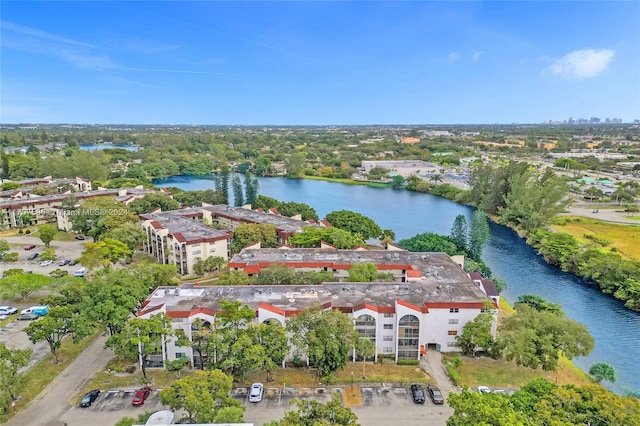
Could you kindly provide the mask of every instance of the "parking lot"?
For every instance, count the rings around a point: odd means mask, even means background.
[[[38,257],[32,261],[26,258],[35,253],[40,254],[44,251],[45,247],[40,238],[25,236],[14,236],[1,238],[9,242],[11,247],[9,253],[14,252],[18,253],[18,261],[14,262],[0,262],[0,274],[6,270],[15,268],[19,268],[34,273],[48,275],[52,270],[60,269],[67,271],[69,275],[73,275],[74,271],[82,267],[82,265],[72,265],[58,266],[57,262],[63,259],[70,260],[74,260],[80,257],[87,241],[92,239],[77,241],[55,241],[51,242],[50,246],[55,249],[57,260],[53,264],[46,266],[41,266],[41,259]],[[23,249],[30,245],[35,245],[35,248],[28,250]]]
[[[49,353],[49,347],[46,341],[42,341],[35,344],[31,343],[23,330],[32,322],[30,321],[13,321],[0,329],[0,340],[8,346],[8,347],[18,349],[32,349],[32,353],[30,362],[26,369],[30,368],[34,364]]]
[[[434,405],[429,399],[423,404],[413,403],[408,387],[383,387],[377,386],[368,387],[362,386],[360,390],[362,395],[362,407],[351,407],[358,417],[358,423],[364,426],[389,424],[442,426],[454,411],[447,405]],[[259,426],[269,421],[283,418],[286,409],[294,408],[290,403],[294,398],[303,399],[312,399],[324,403],[330,400],[334,393],[342,394],[346,392],[357,391],[358,385],[353,389],[349,387],[325,387],[301,388],[265,386],[263,401],[256,403],[248,403],[248,388],[242,387],[232,389],[232,397],[239,401],[246,409],[244,416],[245,422]],[[134,408],[131,404],[135,389],[115,391],[103,391],[91,407],[83,408],[76,406],[69,409],[59,420],[69,426],[77,426],[90,424],[101,425],[114,424],[124,416],[135,417],[146,410],[155,411],[168,408],[159,403],[159,389],[154,389],[143,406]]]
[[[113,425],[125,416],[132,417],[136,417],[147,410],[154,411],[165,409],[160,402],[159,396],[160,390],[154,389],[143,405],[138,407],[132,406],[132,402],[136,389],[132,389],[109,391],[102,391],[97,400],[89,407],[83,408],[76,405],[71,407],[67,412],[62,415],[60,421],[69,426],[94,425]]]

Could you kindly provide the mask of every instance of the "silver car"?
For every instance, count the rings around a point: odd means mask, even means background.
[[[263,395],[264,387],[262,383],[253,383],[250,389],[249,398],[249,402],[260,402],[262,399]]]

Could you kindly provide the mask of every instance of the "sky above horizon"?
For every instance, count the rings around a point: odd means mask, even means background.
[[[0,13],[0,123],[280,125],[451,124],[535,123],[572,118],[618,118],[627,123],[640,118],[640,2],[401,2],[228,2],[84,1],[56,2],[2,1]]]

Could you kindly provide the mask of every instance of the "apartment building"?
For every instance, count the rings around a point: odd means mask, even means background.
[[[231,231],[235,230],[239,226],[243,224],[268,224],[273,225],[276,229],[277,242],[280,244],[285,244],[289,237],[297,233],[302,232],[303,227],[310,226],[324,228],[332,226],[324,219],[318,222],[312,221],[303,221],[299,215],[291,217],[281,215],[277,210],[273,208],[266,212],[261,210],[252,210],[250,205],[239,207],[233,207],[226,205],[217,205],[203,204],[203,219],[209,223],[214,224],[218,224]]]
[[[174,329],[182,329],[189,338],[192,334],[192,325],[197,318],[212,324],[220,310],[220,300],[237,300],[254,310],[259,323],[276,321],[282,325],[306,308],[316,306],[322,309],[338,309],[352,318],[360,337],[370,339],[376,343],[376,359],[381,355],[393,356],[397,359],[418,359],[427,349],[445,352],[458,351],[455,340],[466,323],[494,304],[476,283],[445,253],[415,253],[396,251],[388,253],[384,250],[348,250],[286,249],[268,250],[264,256],[253,250],[244,250],[239,256],[261,268],[275,261],[300,269],[335,270],[340,276],[342,270],[358,262],[375,261],[379,268],[392,272],[399,280],[391,282],[353,283],[333,282],[319,285],[239,286],[200,286],[196,284],[186,284],[180,287],[162,287],[155,290],[147,299],[137,317],[147,318],[162,312],[172,319]],[[194,354],[190,347],[178,347],[174,339],[166,339],[162,352],[156,357],[155,366],[161,366],[164,360],[172,360],[185,356],[194,361]],[[238,262],[231,259],[237,270],[242,270]],[[317,258],[313,263],[308,258]]]
[[[203,209],[199,207],[163,212],[158,211],[140,215],[141,225],[146,232],[147,238],[142,247],[144,251],[154,256],[160,264],[175,264],[178,272],[183,275],[195,273],[193,267],[199,259],[204,260],[212,256],[219,256],[228,261],[230,254],[230,243],[232,236],[231,231],[214,229],[201,222],[203,215]]]

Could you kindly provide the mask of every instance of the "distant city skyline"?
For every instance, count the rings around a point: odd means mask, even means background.
[[[263,125],[388,125],[538,124],[598,117],[631,124],[640,118],[640,2],[187,2],[48,2],[3,1],[0,25],[0,123]]]

